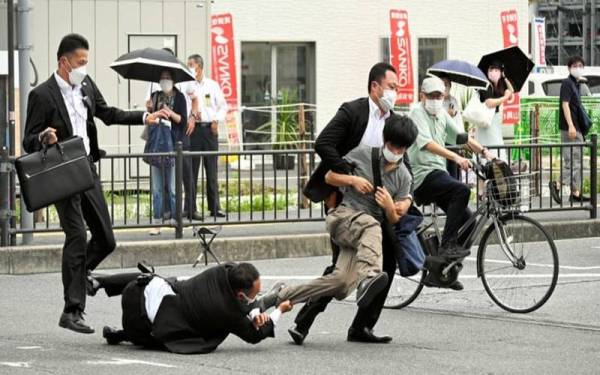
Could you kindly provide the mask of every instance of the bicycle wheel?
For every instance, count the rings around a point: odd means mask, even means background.
[[[515,313],[528,313],[540,308],[551,296],[558,280],[559,264],[555,243],[540,223],[531,218],[515,213],[504,215],[498,219],[498,229],[493,222],[486,230],[481,239],[478,251],[478,270],[487,293],[496,304],[505,310]],[[503,250],[502,244],[514,254],[514,260],[510,259]]]
[[[423,282],[427,271],[423,270],[415,275],[414,276],[406,277],[401,276],[398,270],[397,270],[384,305],[385,308],[396,309],[400,309],[409,305],[417,298],[424,286]]]

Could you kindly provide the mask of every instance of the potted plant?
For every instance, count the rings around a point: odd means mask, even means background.
[[[294,150],[298,148],[299,134],[298,114],[294,106],[282,107],[277,113],[275,142],[273,145],[273,150]],[[278,154],[273,157],[274,168],[279,169],[293,169],[295,162],[295,155]],[[298,103],[297,90],[283,89],[278,96],[278,103],[283,106]],[[273,127],[272,120],[255,129],[258,131],[270,133]],[[267,136],[269,141],[271,140],[271,136]]]

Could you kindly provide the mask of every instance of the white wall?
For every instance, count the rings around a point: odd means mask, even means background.
[[[448,37],[448,58],[467,60],[476,64],[482,55],[503,48],[500,14],[502,10],[515,9],[519,17],[520,47],[527,52],[528,45],[528,0],[460,0],[409,0],[403,1],[381,0],[229,0],[216,0],[213,6],[213,13],[232,13],[234,22],[234,35],[237,45],[238,76],[240,71],[240,41],[293,41],[316,42],[316,97],[318,108],[318,130],[322,129],[333,115],[341,103],[367,94],[367,78],[370,67],[380,60],[380,38],[389,36],[389,9],[404,9],[408,11],[415,81],[418,77],[418,49],[417,38],[422,37]]]
[[[522,0],[434,0],[301,0],[214,0],[213,14],[231,12],[234,20],[234,35],[237,45],[238,84],[240,84],[240,42],[245,41],[290,41],[315,42],[316,54],[316,97],[318,108],[318,129],[322,129],[342,102],[366,95],[368,69],[380,59],[380,38],[389,36],[389,9],[407,9],[412,40],[414,75],[417,80],[418,37],[448,37],[448,57],[477,63],[481,55],[502,48],[500,11],[516,8],[520,21],[519,27],[521,48],[527,50],[528,0]],[[32,56],[38,68],[41,80],[46,79],[56,67],[56,49],[61,38],[67,33],[74,32],[84,34],[91,44],[89,74],[95,79],[108,102],[121,107],[127,107],[127,81],[117,79],[117,75],[108,66],[116,58],[127,51],[127,33],[174,33],[178,34],[179,56],[183,60],[187,55],[203,51],[206,38],[202,33],[205,18],[201,0],[34,0],[33,21],[34,27]],[[99,126],[101,145],[125,144],[127,131],[125,127],[119,128]],[[109,151],[125,151],[123,146]]]
[[[88,73],[97,83],[108,103],[125,109],[128,104],[127,80],[118,80],[118,75],[109,68],[110,63],[128,51],[128,33],[166,33],[178,35],[178,57],[183,60],[190,54],[204,51],[206,38],[202,34],[205,27],[204,0],[33,0],[32,22],[34,26],[32,56],[40,75],[40,83],[47,79],[56,68],[56,51],[62,36],[72,32],[79,33],[85,36],[90,44],[90,62],[88,66]],[[126,152],[126,147],[110,147],[110,145],[125,144],[127,140],[127,127],[111,127],[99,126],[100,144],[111,152]]]

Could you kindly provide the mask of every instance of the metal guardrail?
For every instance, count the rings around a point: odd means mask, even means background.
[[[316,157],[313,149],[255,151],[209,152],[196,152],[184,151],[179,144],[174,152],[152,155],[175,158],[176,212],[159,224],[152,222],[152,187],[149,167],[141,160],[145,153],[108,155],[97,164],[99,176],[106,175],[106,170],[110,170],[109,179],[103,181],[105,196],[114,229],[135,228],[150,228],[158,226],[175,228],[177,238],[181,238],[185,227],[207,225],[220,225],[320,221],[325,219],[323,203],[316,204],[309,202],[302,194],[302,190],[316,166]],[[501,155],[506,155],[520,167],[516,174],[537,172],[538,178],[533,186],[540,191],[530,203],[529,212],[585,210],[590,212],[590,218],[597,218],[597,135],[592,135],[589,142],[493,146],[488,149]],[[221,207],[227,216],[222,219],[208,215],[204,168],[200,167],[196,200],[202,220],[192,220],[183,217],[183,177],[184,159],[217,156],[220,161],[219,185]],[[585,183],[591,202],[564,202],[558,205],[549,197],[548,180],[562,181],[562,153],[573,152],[578,148],[582,151],[580,161],[583,166],[580,177]],[[12,225],[8,230],[11,236],[24,233],[56,232],[61,230],[54,207],[48,207],[35,216],[44,216],[44,221],[35,223],[33,229],[21,229],[11,220]],[[474,177],[463,172],[462,180],[472,185],[476,195],[481,188]],[[8,227],[0,225],[0,229]],[[472,204],[477,204],[474,198]]]

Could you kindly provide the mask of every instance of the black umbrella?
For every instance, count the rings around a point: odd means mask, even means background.
[[[483,56],[478,64],[478,68],[485,73],[487,73],[489,67],[498,63],[501,63],[504,67],[505,76],[510,80],[516,92],[519,92],[524,84],[529,74],[535,65],[533,61],[529,59],[521,49],[517,46],[514,46]]]
[[[164,69],[170,69],[174,83],[195,80],[193,73],[171,53],[162,49],[146,48],[144,49],[136,50],[123,55],[109,66],[125,79],[138,80],[150,82],[159,82],[161,73]]]

